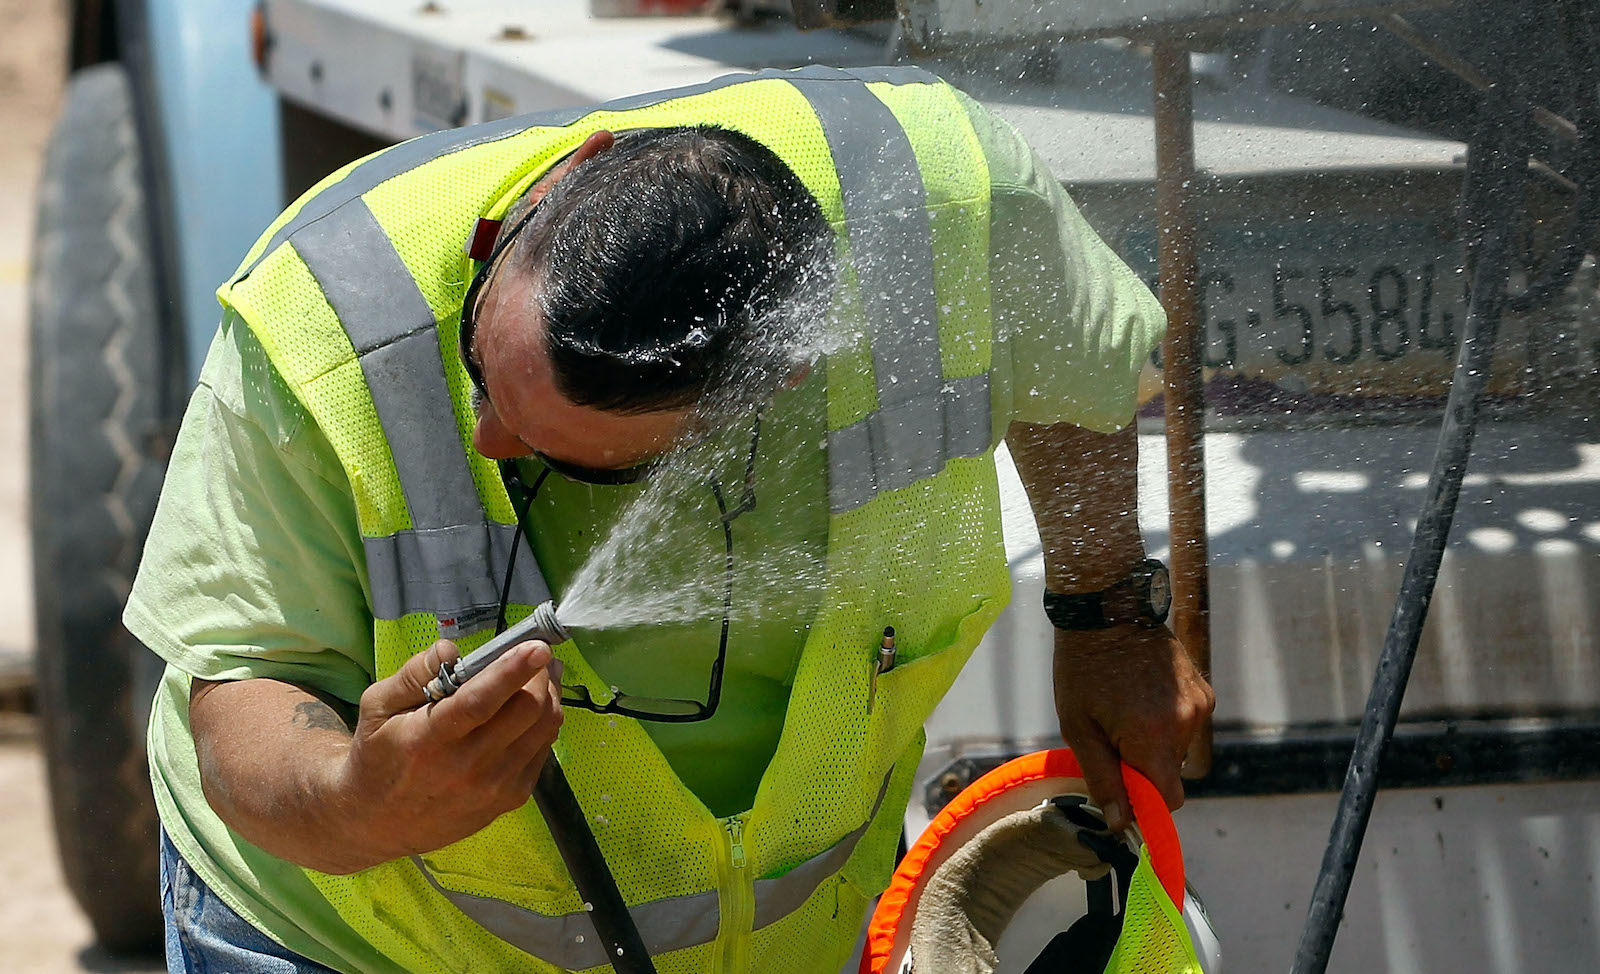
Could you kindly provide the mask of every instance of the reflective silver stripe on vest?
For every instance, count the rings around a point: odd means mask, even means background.
[[[551,917],[498,899],[447,889],[440,884],[421,856],[410,857],[431,886],[463,913],[493,935],[519,949],[563,969],[575,971],[611,962],[586,910]],[[756,906],[752,929],[760,929],[799,909],[823,882],[843,868],[882,807],[894,769],[884,779],[867,821],[829,848],[777,877],[752,883]],[[719,894],[715,890],[635,904],[629,911],[649,953],[655,956],[712,942],[719,926]]]
[[[885,65],[847,69],[846,73],[851,75],[864,82],[884,82],[896,85],[940,83],[940,79],[926,69],[912,65]]]
[[[454,417],[433,313],[410,272],[364,200],[358,196],[303,229],[291,240],[352,342],[394,461],[413,527],[389,536],[364,538],[373,614],[378,619],[394,620],[415,611],[457,621],[453,632],[464,632],[499,604],[499,588],[515,528],[486,518]],[[514,600],[536,605],[550,596],[531,551],[524,541],[513,578]]]
[[[752,929],[760,929],[783,918],[801,907],[824,881],[844,868],[883,803],[889,781],[886,776],[868,820],[843,838],[828,850],[803,862],[780,877],[758,880],[752,885],[756,904]]]
[[[498,607],[502,578],[516,526],[488,521],[428,530],[404,530],[388,536],[363,538],[375,619],[395,620],[413,612],[424,612],[457,619],[460,625],[470,627],[462,616],[477,610],[488,610],[487,621],[493,621],[493,610]],[[512,602],[534,606],[552,597],[526,540],[522,538],[509,596]]]
[[[931,399],[900,407],[916,419],[913,426],[900,411],[879,410],[851,425],[828,433],[829,491],[830,510],[835,514],[855,509],[872,500],[879,490],[902,488],[913,482],[904,466],[880,465],[882,457],[891,456],[901,442],[913,440],[909,451],[930,465],[936,474],[950,458],[982,456],[990,447],[992,438],[992,413],[988,373],[949,380],[943,390]],[[927,444],[943,449],[936,458],[927,457]]]
[[[450,890],[440,885],[420,857],[411,857],[435,890],[445,896],[455,907],[494,936],[531,955],[564,970],[577,971],[611,962],[587,912],[583,911],[550,917],[498,899]],[[717,893],[711,892],[653,901],[630,909],[643,942],[651,955],[659,955],[709,942],[716,938],[719,920]]]
[[[414,528],[430,529],[483,521],[482,510],[454,416],[432,311],[411,274],[366,203],[358,197],[298,234],[292,243],[340,321],[355,348],[394,460]]]
[[[991,443],[988,375],[946,381],[942,374],[932,236],[920,168],[906,133],[889,108],[866,87],[867,74],[813,68],[794,73],[790,81],[808,100],[819,117],[840,181],[850,247],[871,339],[878,409],[851,426],[828,433],[830,511],[838,514],[864,505],[880,491],[898,489],[940,472],[950,458],[981,455]],[[895,72],[895,80],[920,82],[937,80],[916,68]]]
[[[779,79],[789,81],[821,80],[830,81],[884,82],[896,85],[941,83],[941,79],[926,69],[912,65],[867,66],[848,69],[816,64],[791,69],[773,68],[762,69],[750,74],[726,76],[742,80]]]
[[[947,380],[944,400],[946,460],[962,457],[975,457],[983,454],[994,444],[993,415],[989,373]]]
[[[889,108],[860,81],[793,81],[815,109],[826,136],[840,183],[851,251],[867,322],[872,333],[872,349],[880,409],[923,398],[942,384],[931,231],[919,165],[905,132]]]

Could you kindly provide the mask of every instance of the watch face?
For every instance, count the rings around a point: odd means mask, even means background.
[[[1150,608],[1157,618],[1164,621],[1170,610],[1172,602],[1172,591],[1170,574],[1165,566],[1153,567],[1147,587],[1147,597]]]

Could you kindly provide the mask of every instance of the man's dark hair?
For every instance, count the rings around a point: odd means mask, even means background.
[[[512,255],[514,266],[533,275],[557,390],[574,403],[623,414],[680,408],[699,403],[708,391],[783,380],[807,327],[820,327],[818,297],[831,285],[832,233],[817,203],[789,168],[769,149],[743,134],[713,127],[683,127],[620,133],[613,148],[576,167],[547,195]]]

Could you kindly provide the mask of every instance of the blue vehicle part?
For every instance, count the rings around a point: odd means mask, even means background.
[[[277,94],[260,79],[250,58],[250,0],[143,0],[142,38],[124,36],[124,50],[130,40],[148,45],[146,118],[155,123],[165,170],[160,175],[170,211],[167,242],[169,299],[183,338],[186,385],[194,382],[220,316],[213,289],[232,271],[253,241],[283,207],[280,133]]]

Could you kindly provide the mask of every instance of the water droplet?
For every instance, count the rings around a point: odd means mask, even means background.
[[[583,909],[587,912],[592,912],[594,908],[593,904],[590,902],[583,902]]]
[[[575,936],[575,943],[581,944],[585,942],[585,937],[581,934]]]

